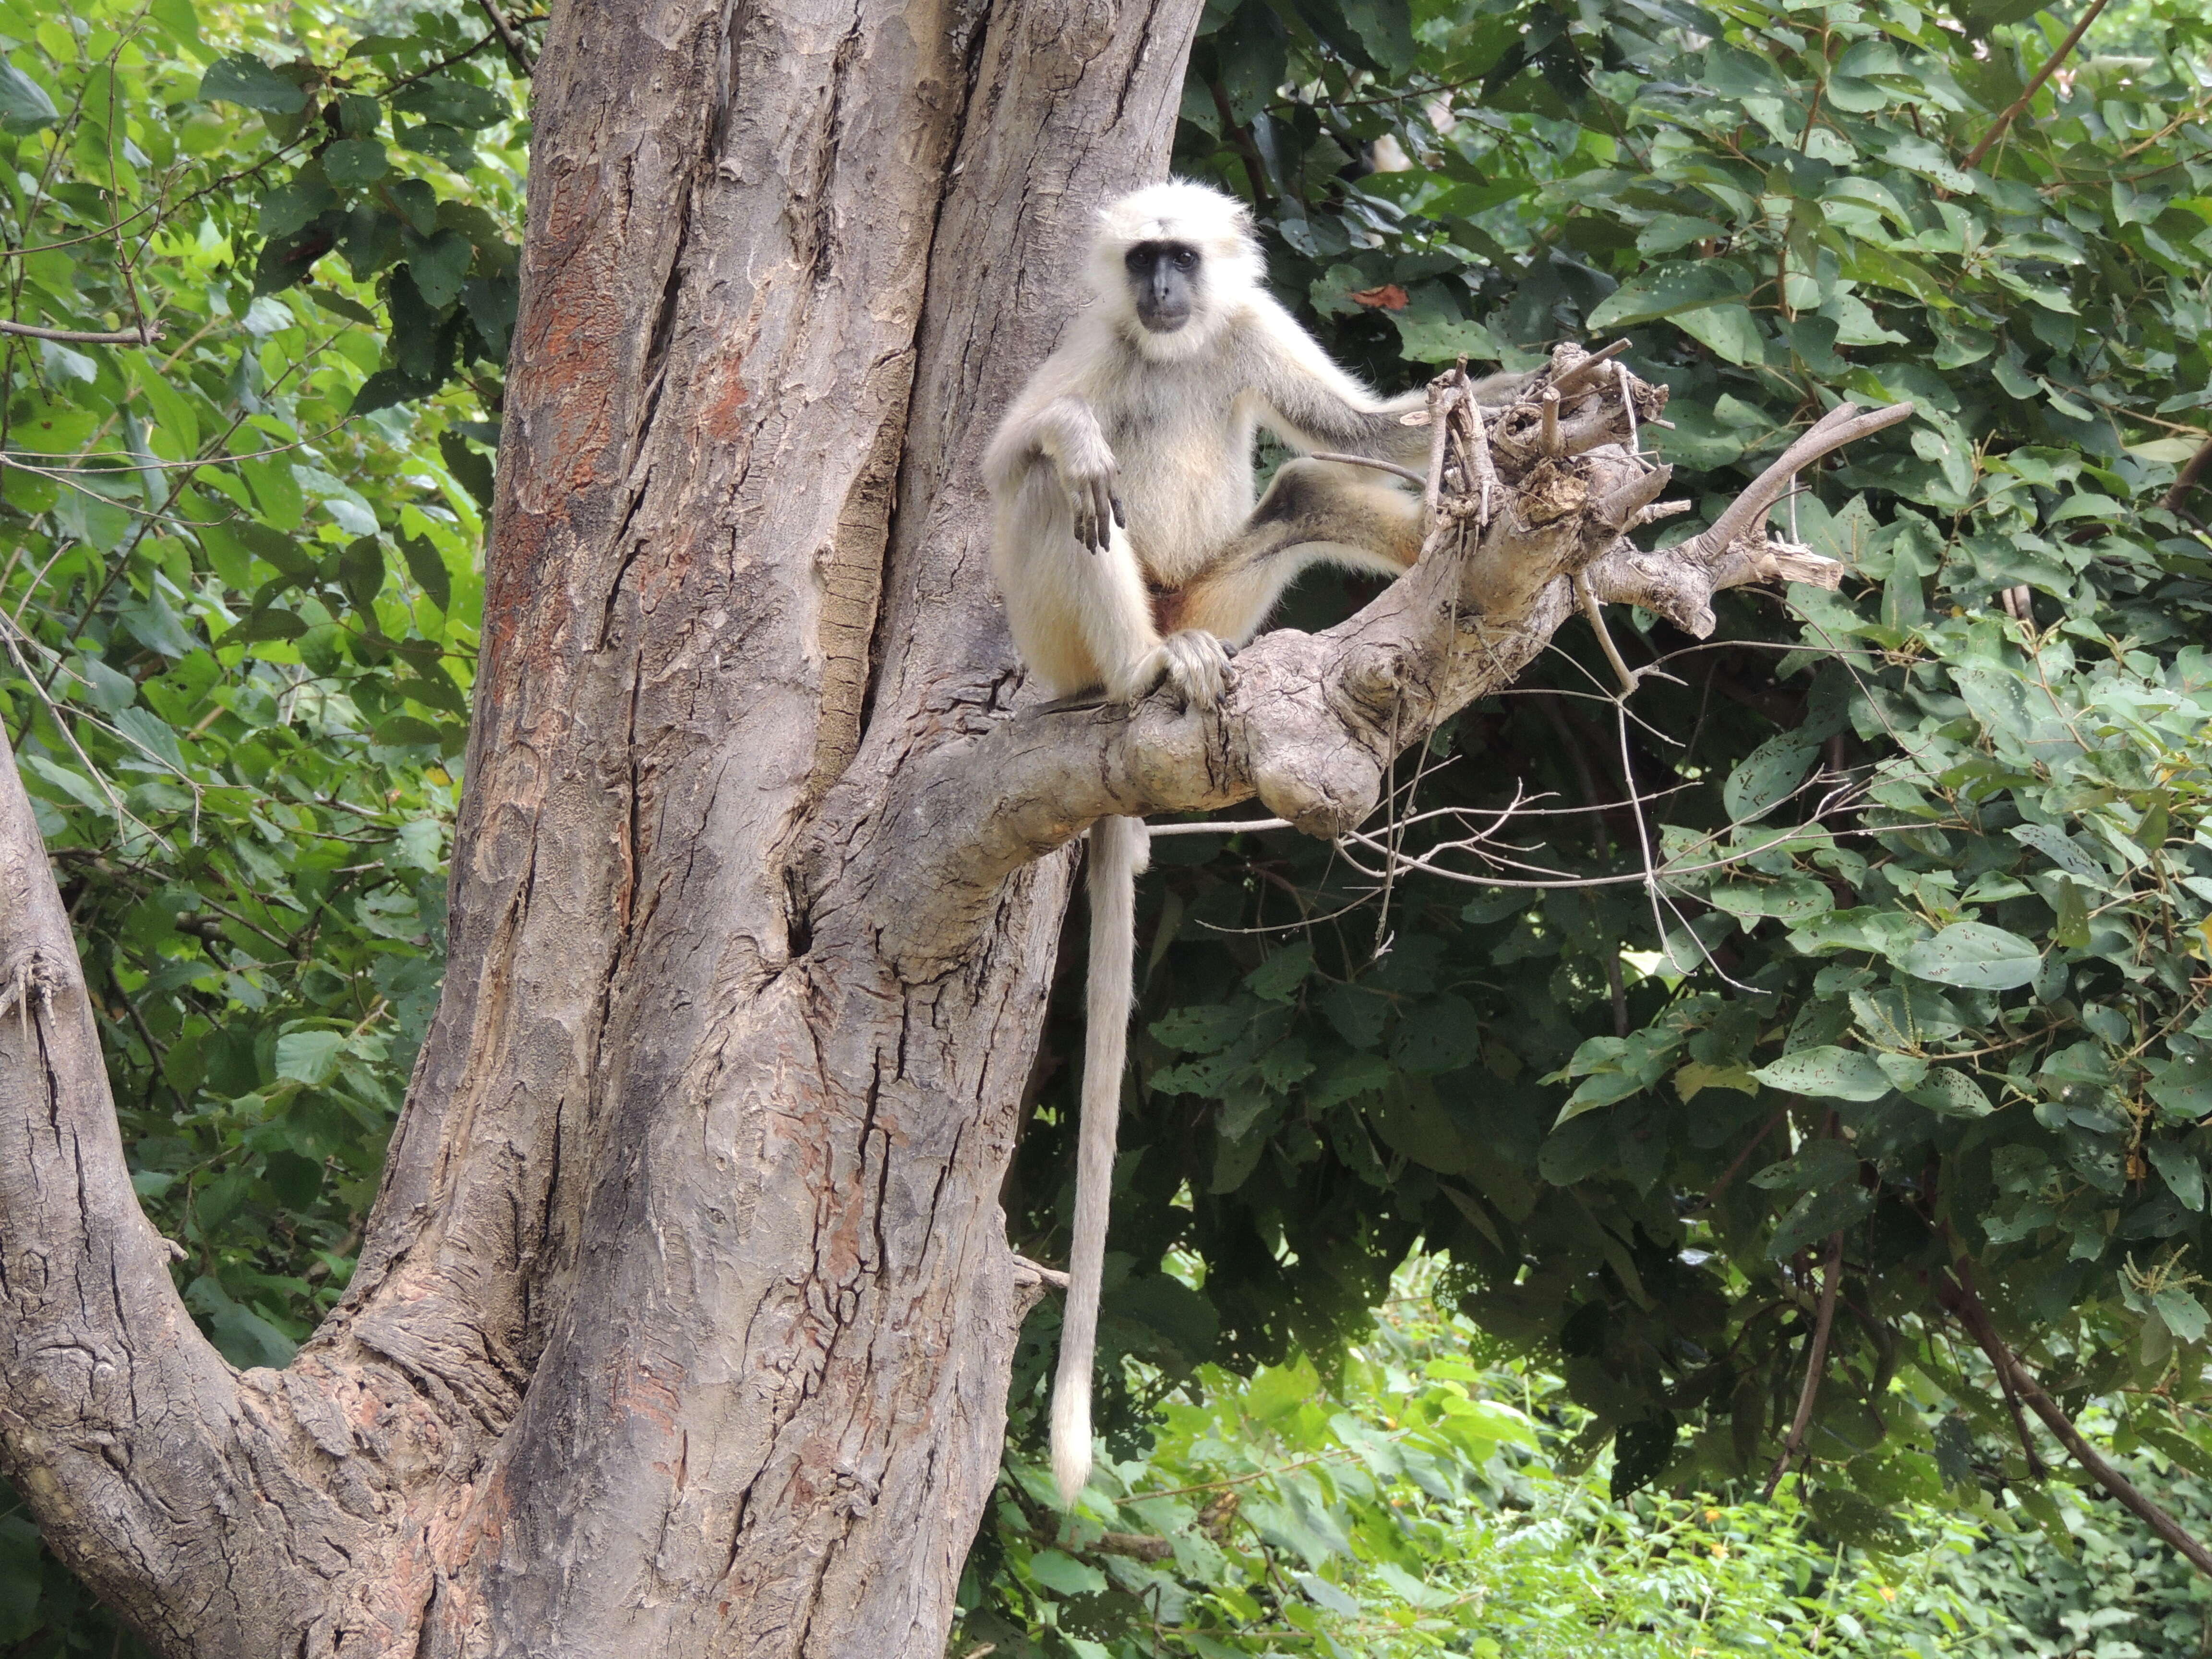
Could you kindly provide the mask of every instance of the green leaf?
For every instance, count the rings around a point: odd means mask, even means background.
[[[424,302],[434,311],[441,312],[457,301],[475,249],[466,237],[456,231],[444,228],[426,238],[410,228],[402,231],[402,243],[406,253],[408,271]]]
[[[1657,266],[1619,289],[1591,312],[1586,325],[1593,331],[1622,327],[1741,298],[1751,292],[1754,283],[1750,272],[1730,260],[1701,260]]]
[[[305,1030],[285,1033],[277,1038],[275,1049],[276,1076],[312,1085],[325,1083],[334,1075],[344,1043],[343,1034],[330,1030]]]
[[[384,581],[385,564],[380,542],[375,536],[366,536],[351,542],[338,556],[338,581],[356,611],[373,626],[375,621],[374,603]]]
[[[4,58],[0,58],[0,131],[24,136],[54,125],[59,117],[57,108],[45,89]]]
[[[441,733],[438,728],[412,716],[399,714],[389,716],[377,723],[370,734],[373,742],[386,747],[401,747],[434,744],[441,743]]]
[[[1028,1570],[1031,1578],[1064,1596],[1102,1594],[1107,1587],[1106,1577],[1098,1570],[1053,1549],[1039,1552],[1030,1559]]]
[[[2169,1287],[2153,1292],[2151,1300],[2158,1313],[2177,1340],[2191,1344],[2203,1340],[2209,1325],[2205,1309],[2198,1299],[2183,1289]]]
[[[1769,1242],[1765,1255],[1774,1261],[1787,1261],[1796,1254],[1835,1232],[1851,1229],[1873,1212],[1875,1194],[1857,1184],[1833,1186],[1805,1194],[1785,1213]]]
[[[1448,994],[1427,1000],[1402,1015],[1391,1045],[1391,1059],[1404,1070],[1421,1076],[1453,1071],[1471,1062],[1475,1057],[1480,1037],[1479,1021],[1473,1006],[1462,997]]]
[[[1791,795],[1808,772],[1818,752],[1818,745],[1791,732],[1768,738],[1735,765],[1723,788],[1723,804],[1732,821],[1741,823],[1758,819]]]
[[[1150,1035],[1170,1048],[1182,1053],[1210,1054],[1225,1048],[1245,1032],[1251,1019],[1250,1009],[1222,1005],[1200,1005],[1175,1009],[1150,1026]]]
[[[1753,1075],[1769,1087],[1822,1098],[1860,1102],[1877,1100],[1890,1091],[1893,1084],[1871,1055],[1832,1045],[1815,1045],[1784,1055],[1771,1064],[1753,1069]]]
[[[389,168],[385,146],[374,138],[339,138],[325,147],[321,157],[325,176],[332,185],[344,187],[362,185],[383,177]]]
[[[307,631],[307,623],[296,614],[289,611],[270,609],[251,611],[224,634],[220,643],[228,645],[269,641],[287,641],[299,638]]]
[[[2033,943],[2005,930],[1979,923],[1962,922],[1948,927],[1932,939],[1916,941],[1893,954],[1898,966],[1916,977],[1944,984],[1987,990],[2012,989],[2032,981],[2041,965],[2041,953]]]
[[[1670,314],[1671,322],[1729,362],[1747,365],[1764,365],[1770,356],[1768,344],[1749,308],[1738,303],[1687,309]]]
[[[1985,1115],[1993,1109],[1980,1085],[1966,1072],[1952,1067],[1933,1067],[1919,1085],[1906,1092],[1911,1099],[1929,1109],[1947,1116],[1973,1117]]]
[[[1245,977],[1245,985],[1256,996],[1268,1002],[1286,1003],[1296,1000],[1298,988],[1314,968],[1313,950],[1310,942],[1301,940],[1272,953],[1261,966]]]
[[[436,546],[428,538],[402,535],[397,540],[410,574],[431,602],[443,611],[451,608],[451,578]]]
[[[416,82],[396,94],[391,100],[396,109],[460,130],[477,130],[507,118],[511,112],[506,100],[497,94],[442,73]]]
[[[204,73],[197,95],[203,101],[223,100],[273,114],[295,114],[306,108],[307,93],[301,85],[283,76],[258,58],[241,52],[221,59]]]
[[[1485,362],[1497,362],[1503,356],[1502,348],[1489,329],[1480,323],[1429,316],[1411,317],[1399,313],[1392,316],[1399,331],[1401,349],[1405,356],[1415,362],[1435,364],[1450,363],[1462,357]]]
[[[2154,1137],[2146,1141],[2143,1148],[2148,1158],[2179,1202],[2190,1211],[2201,1212],[2205,1209],[2206,1183],[2203,1165],[2197,1158],[2179,1144]]]

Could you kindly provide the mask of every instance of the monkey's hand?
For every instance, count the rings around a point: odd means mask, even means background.
[[[1074,537],[1079,544],[1093,552],[1103,551],[1109,546],[1113,526],[1127,526],[1127,514],[1118,494],[1118,465],[1102,438],[1059,462],[1056,471],[1073,508]]]

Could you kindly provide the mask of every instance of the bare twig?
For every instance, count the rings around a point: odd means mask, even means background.
[[[1412,468],[1378,459],[1340,453],[1316,451],[1310,453],[1308,459],[1330,463],[1363,466],[1390,473],[1419,485],[1426,485],[1427,480],[1422,473]]]
[[[2069,33],[2033,76],[2020,97],[2000,114],[1990,130],[1960,161],[1960,171],[1972,170],[2005,132],[2013,120],[2028,107],[2035,95],[2063,63],[2106,5],[2108,0],[2093,0]]]
[[[162,336],[160,324],[149,322],[143,327],[117,331],[87,331],[52,328],[0,319],[0,332],[58,343],[145,346],[154,343]]]
[[[1963,1275],[1963,1261],[1959,1270],[1938,1279],[1938,1300],[1958,1317],[1998,1372],[2094,1480],[2204,1575],[2212,1578],[2212,1553],[2110,1463],[2082,1437],[2078,1429],[2002,1340],[1987,1310]]]
[[[1603,618],[1600,603],[1591,590],[1586,576],[1577,572],[1571,579],[1575,593],[1609,664],[1616,674],[1623,696],[1633,694],[1638,688],[1638,677],[1625,661],[1613,641]]]
[[[1827,1241],[1822,1286],[1800,1397],[1791,1427],[1766,1484],[1761,1501],[1771,1501],[1788,1468],[1802,1450],[1817,1399],[1819,1385],[1824,1371],[1842,1272],[1843,1237],[1840,1231],[1832,1234]]]
[[[1857,440],[1907,419],[1916,411],[1912,403],[1905,402],[1868,411],[1847,404],[1837,406],[1801,436],[1723,511],[1713,525],[1690,540],[1704,550],[1717,555],[1763,523],[1769,510],[1788,492],[1793,476],[1818,459]]]
[[[1152,838],[1181,835],[1256,833],[1292,828],[1287,819],[1268,818],[1257,820],[1156,824],[1147,826]]]
[[[1564,398],[1578,390],[1585,380],[1594,377],[1606,363],[1616,358],[1627,349],[1629,342],[1624,337],[1589,353],[1559,375],[1552,386]]]

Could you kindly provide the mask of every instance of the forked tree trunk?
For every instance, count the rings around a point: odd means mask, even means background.
[[[1076,832],[1097,816],[1263,801],[1316,833],[1346,830],[1372,808],[1394,750],[1517,673],[1583,600],[1640,603],[1703,635],[1717,588],[1839,573],[1759,528],[1792,470],[1910,409],[1823,419],[1708,532],[1660,555],[1623,540],[1667,478],[1631,451],[1664,395],[1563,345],[1546,397],[1483,422],[1456,382],[1432,393],[1431,526],[1420,564],[1359,615],[1324,635],[1272,634],[1246,652],[1217,716],[1168,706],[1007,715],[1017,678],[989,585],[977,460],[993,417],[1064,321],[1094,205],[1163,169],[1198,0],[979,0],[972,6],[585,0],[556,8],[536,82],[530,203],[465,797],[454,852],[449,971],[347,1299],[285,1372],[233,1372],[195,1333],[131,1193],[68,925],[3,738],[0,744],[0,1457],[56,1545],[167,1654],[195,1659],[934,1657],[999,1456],[1012,1346],[1038,1276],[1010,1254],[996,1198],[1041,1021]]]
[[[845,862],[912,750],[1002,712],[1013,680],[988,580],[976,464],[990,416],[1057,334],[1096,204],[1164,170],[1199,0],[581,2],[557,5],[536,82],[522,313],[514,336],[477,698],[453,874],[449,972],[348,1299],[285,1374],[233,1375],[195,1336],[131,1197],[68,937],[26,812],[0,853],[0,966],[17,975],[0,1062],[0,1259],[10,1297],[6,1458],[58,1544],[170,1655],[932,1656],[1000,1456],[1011,1352],[1036,1282],[1011,1256],[997,1200],[1068,890],[1068,856],[1032,864],[936,969],[903,975],[874,943],[885,909],[920,902],[884,860]],[[837,829],[800,847],[845,776]]]

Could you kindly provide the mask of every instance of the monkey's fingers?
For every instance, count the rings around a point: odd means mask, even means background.
[[[1112,526],[1116,522],[1124,522],[1116,510],[1118,504],[1114,499],[1111,484],[1106,477],[1101,477],[1092,481],[1093,497],[1092,510],[1097,530],[1097,546],[1103,551],[1110,544]]]
[[[1109,497],[1115,523],[1126,530],[1128,522],[1124,505],[1117,493],[1110,493]]]

